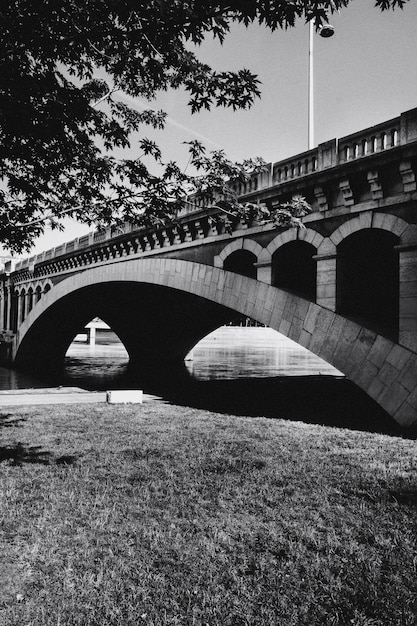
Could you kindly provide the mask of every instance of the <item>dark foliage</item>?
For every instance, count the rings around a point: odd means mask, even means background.
[[[314,20],[317,27],[328,19],[329,14],[349,4],[349,0],[277,0],[269,2],[262,0],[207,0],[154,0],[143,2],[135,0],[43,0],[3,0],[0,10],[1,43],[0,49],[0,242],[16,250],[28,248],[49,219],[54,227],[59,227],[60,218],[66,214],[98,227],[129,219],[140,225],[173,219],[186,196],[196,191],[211,199],[221,197],[226,180],[230,189],[234,181],[244,179],[263,164],[257,160],[234,166],[222,152],[203,158],[201,145],[190,145],[191,162],[201,169],[195,181],[172,163],[163,163],[159,147],[144,137],[140,142],[140,152],[135,159],[116,159],[113,150],[129,148],[132,133],[147,127],[164,128],[165,113],[151,109],[138,112],[116,99],[119,92],[150,101],[159,91],[182,88],[189,94],[189,105],[193,112],[217,106],[239,109],[249,107],[260,94],[258,78],[245,68],[236,72],[216,71],[200,61],[193,50],[209,34],[222,42],[233,22],[247,24],[257,21],[271,29],[292,27],[298,20]],[[383,9],[402,7],[405,0],[377,0],[376,5]],[[279,219],[286,225],[292,223],[293,211],[290,204]],[[157,164],[156,175],[141,159],[150,154]],[[231,203],[229,194],[224,207],[237,211],[239,207],[234,196]]]

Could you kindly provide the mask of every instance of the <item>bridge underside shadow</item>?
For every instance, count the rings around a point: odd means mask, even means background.
[[[59,369],[70,344],[77,333],[82,331],[86,324],[94,317],[99,317],[108,324],[121,340],[128,352],[131,367],[136,369],[165,370],[181,366],[185,357],[198,341],[216,328],[236,318],[236,311],[194,295],[157,285],[128,282],[111,282],[82,288],[62,298],[51,306],[32,326],[17,354],[16,364],[27,370],[51,372]]]
[[[31,327],[20,347],[15,364],[36,374],[43,373],[48,381],[61,381],[60,373],[66,352],[75,335],[95,316],[105,320],[124,344],[129,354],[129,368],[122,381],[129,386],[133,384],[179,404],[234,414],[267,416],[367,430],[397,434],[395,423],[368,398],[348,382],[324,377],[238,379],[234,380],[200,381],[192,378],[183,359],[199,340],[217,327],[237,318],[237,311],[194,295],[158,285],[128,282],[124,283],[111,282],[81,288],[61,298],[46,310]],[[360,412],[366,409],[366,420]]]
[[[93,317],[98,316],[108,323],[124,344],[133,364],[145,363],[147,368],[158,367],[165,370],[172,364],[179,364],[198,340],[220,325],[240,315],[250,317],[280,332],[314,353],[341,371],[354,383],[365,392],[402,426],[413,427],[417,426],[417,354],[367,328],[310,301],[252,278],[211,266],[175,259],[148,259],[119,262],[102,267],[84,270],[61,281],[36,304],[18,330],[14,355],[15,362],[35,372],[42,368],[52,370],[60,365],[73,338]]]

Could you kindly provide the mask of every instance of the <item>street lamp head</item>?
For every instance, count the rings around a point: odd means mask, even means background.
[[[333,36],[335,31],[334,27],[329,24],[324,24],[319,27],[318,30],[319,35],[324,38],[329,38]]]

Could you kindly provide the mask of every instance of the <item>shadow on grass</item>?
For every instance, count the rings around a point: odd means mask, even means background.
[[[403,505],[413,507],[417,507],[417,489],[400,489],[402,490],[390,491],[389,493],[390,497],[394,499],[399,505]]]
[[[54,464],[59,465],[71,465],[76,461],[76,457],[71,455],[65,455],[57,457],[47,451],[43,450],[41,446],[26,446],[19,442],[15,444],[0,447],[0,463],[7,461],[11,461],[12,465],[20,466],[27,463],[31,464],[48,465]],[[17,418],[13,413],[0,413],[0,428],[17,428],[21,427],[23,423],[27,421],[26,417]]]
[[[18,427],[22,423],[26,421],[26,418],[15,418],[15,416],[11,413],[7,413],[5,414],[0,414],[0,428],[14,427]]]
[[[19,442],[12,446],[0,447],[0,463],[7,461],[11,461],[12,465],[19,466],[27,463],[32,464],[48,465],[52,464],[63,465],[68,465],[73,464],[76,460],[76,456],[66,455],[59,457],[55,457],[49,452],[43,450],[41,446],[25,446]]]
[[[164,378],[160,375],[157,386],[154,381],[150,385],[150,393],[154,393],[173,403],[234,415],[261,416],[349,429],[385,434],[413,439],[417,439],[417,434],[404,429],[364,392],[347,379],[340,377],[318,376],[255,378],[243,378],[231,380],[216,380],[200,381],[188,376],[172,377],[172,372]]]

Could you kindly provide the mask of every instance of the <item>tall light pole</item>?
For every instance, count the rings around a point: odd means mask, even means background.
[[[310,20],[309,25],[309,62],[308,85],[308,150],[312,149],[314,146],[314,59],[313,50],[315,25],[314,20]],[[321,37],[326,38],[332,37],[334,33],[334,29],[330,24],[326,24],[319,27],[317,32]]]

